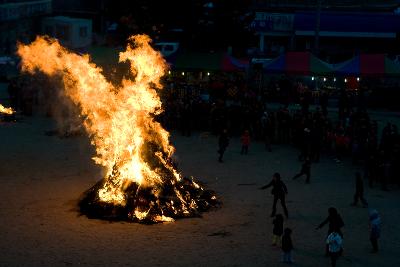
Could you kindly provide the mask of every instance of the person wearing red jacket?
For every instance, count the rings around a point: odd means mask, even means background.
[[[241,137],[241,142],[242,146],[241,150],[241,154],[248,154],[248,150],[250,143],[250,135],[248,130],[245,130],[242,136]]]

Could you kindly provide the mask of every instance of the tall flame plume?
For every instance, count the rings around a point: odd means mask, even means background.
[[[84,127],[90,138],[92,144],[96,150],[96,154],[93,158],[96,164],[103,166],[106,171],[106,177],[94,190],[96,194],[91,201],[118,207],[134,206],[127,216],[138,221],[148,219],[152,212],[151,221],[167,221],[172,219],[164,214],[174,215],[178,213],[189,214],[197,210],[198,204],[189,196],[185,196],[186,190],[181,190],[184,183],[180,175],[169,162],[175,148],[169,143],[169,133],[153,118],[162,112],[162,104],[156,90],[162,90],[161,79],[167,69],[167,65],[161,54],[153,49],[150,44],[152,40],[146,35],[137,35],[130,38],[126,51],[119,54],[119,62],[129,62],[132,79],[124,78],[120,85],[116,86],[106,80],[102,73],[102,69],[90,62],[89,55],[79,55],[71,52],[61,46],[58,41],[47,37],[39,37],[29,45],[18,44],[18,54],[22,60],[22,70],[31,73],[40,71],[50,76],[57,76],[62,77],[65,93],[80,109]],[[173,194],[161,204],[159,198],[165,199],[166,185],[173,188]],[[192,179],[190,187],[201,189]],[[145,195],[149,195],[152,200],[146,199]]]

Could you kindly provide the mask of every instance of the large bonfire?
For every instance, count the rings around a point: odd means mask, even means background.
[[[84,127],[96,149],[96,155],[92,158],[97,163],[106,169],[106,176],[86,192],[80,202],[81,212],[91,217],[98,218],[150,222],[171,221],[175,218],[195,216],[217,204],[216,196],[210,191],[205,190],[192,179],[182,177],[173,166],[171,158],[175,148],[169,143],[169,133],[153,118],[162,112],[162,104],[156,90],[162,89],[160,81],[168,67],[160,53],[152,49],[149,36],[137,35],[130,38],[128,48],[118,56],[120,62],[129,62],[132,79],[124,78],[120,86],[113,86],[102,74],[102,69],[91,63],[88,55],[79,55],[66,50],[56,40],[45,37],[39,37],[29,45],[19,45],[18,53],[22,60],[22,70],[31,73],[39,71],[51,76],[60,76],[64,84],[65,95],[71,99],[73,103],[79,107]]]

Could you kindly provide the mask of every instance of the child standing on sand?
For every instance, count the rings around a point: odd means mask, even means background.
[[[274,219],[273,222],[274,227],[273,228],[272,245],[275,246],[281,246],[281,240],[283,233],[283,224],[284,220],[282,215],[281,214],[277,214]]]
[[[370,236],[370,240],[373,248],[371,252],[372,253],[377,253],[378,251],[378,240],[380,236],[381,228],[381,219],[377,210],[373,209],[372,208],[369,212]]]
[[[328,252],[331,259],[331,265],[332,267],[336,267],[336,263],[342,252],[342,238],[340,234],[339,233],[339,229],[335,228],[334,228],[332,233],[329,234],[327,238],[326,242],[328,246]]]
[[[284,233],[282,237],[282,248],[283,254],[282,261],[285,263],[293,263],[292,256],[291,251],[292,253],[293,247],[291,236],[292,230],[289,228],[285,228]]]

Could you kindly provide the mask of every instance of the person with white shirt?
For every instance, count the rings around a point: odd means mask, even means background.
[[[331,259],[331,266],[334,267],[336,266],[336,262],[342,252],[342,240],[343,240],[341,236],[338,232],[337,229],[334,229],[334,231],[328,235],[326,242],[328,246],[329,255]]]

